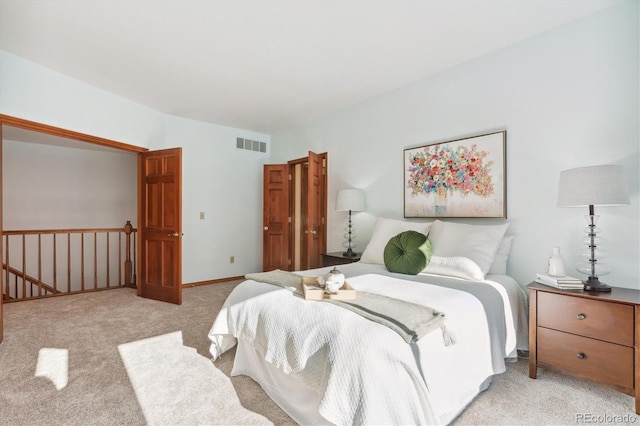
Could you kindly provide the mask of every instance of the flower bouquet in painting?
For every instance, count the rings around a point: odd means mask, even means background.
[[[429,145],[405,150],[405,217],[506,217],[506,205],[504,197],[505,183],[505,166],[504,157],[506,138],[506,131],[453,141]]]

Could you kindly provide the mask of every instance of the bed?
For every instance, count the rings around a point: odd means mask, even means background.
[[[247,375],[259,383],[264,390],[292,419],[301,424],[448,424],[482,391],[490,385],[492,376],[505,372],[507,361],[517,359],[517,349],[527,350],[527,302],[525,290],[506,273],[506,262],[512,238],[505,236],[507,225],[489,226],[454,224],[438,221],[429,224],[379,218],[360,262],[339,266],[350,284],[358,292],[373,294],[431,308],[443,314],[446,322],[415,341],[408,342],[392,329],[332,303],[306,300],[286,286],[248,279],[234,288],[215,320],[208,335],[212,343],[210,349],[214,361],[231,348],[237,346],[232,375]],[[391,236],[414,230],[428,236],[433,247],[430,265],[416,275],[389,271],[383,260],[383,251]],[[304,276],[325,275],[331,267],[297,272]]]

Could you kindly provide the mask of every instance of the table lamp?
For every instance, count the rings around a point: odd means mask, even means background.
[[[348,211],[348,222],[347,233],[343,236],[347,238],[347,240],[343,245],[347,247],[347,251],[343,253],[343,256],[348,257],[356,257],[357,253],[353,251],[352,246],[353,237],[352,232],[352,211],[364,211],[365,205],[364,194],[362,190],[356,189],[342,189],[337,192],[336,211]]]
[[[617,206],[630,204],[626,180],[621,166],[611,165],[581,167],[567,170],[560,172],[559,189],[557,203],[558,207],[581,207],[588,206],[589,215],[585,216],[588,222],[587,237],[584,241],[587,246],[582,253],[587,260],[577,265],[576,270],[589,276],[583,285],[586,291],[603,292],[611,291],[611,287],[599,281],[598,275],[604,275],[610,272],[610,268],[598,260],[605,253],[598,247],[599,241],[597,235],[601,230],[595,226],[599,216],[594,215],[594,206]]]

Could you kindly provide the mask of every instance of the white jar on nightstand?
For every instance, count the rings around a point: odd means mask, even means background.
[[[552,255],[549,257],[548,264],[548,274],[552,276],[565,276],[566,272],[563,258],[560,253],[560,247],[553,247]]]

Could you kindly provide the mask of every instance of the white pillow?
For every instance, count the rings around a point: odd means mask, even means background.
[[[430,262],[423,271],[424,273],[456,277],[471,280],[484,280],[484,275],[477,264],[471,260],[465,257],[440,257],[432,255]]]
[[[509,224],[505,223],[500,225],[480,225],[445,222],[436,219],[431,226],[429,235],[432,245],[433,256],[444,257],[466,257],[478,265],[482,273],[482,280],[488,272]]]
[[[500,275],[506,275],[507,263],[508,258],[510,253],[512,243],[514,236],[505,236],[502,241],[497,251],[492,264],[487,274]]]
[[[428,234],[431,223],[421,222],[410,222],[401,220],[384,218],[378,218],[373,229],[371,238],[361,256],[360,262],[365,263],[385,265],[383,255],[385,247],[390,239],[404,231],[413,230],[427,235]]]

